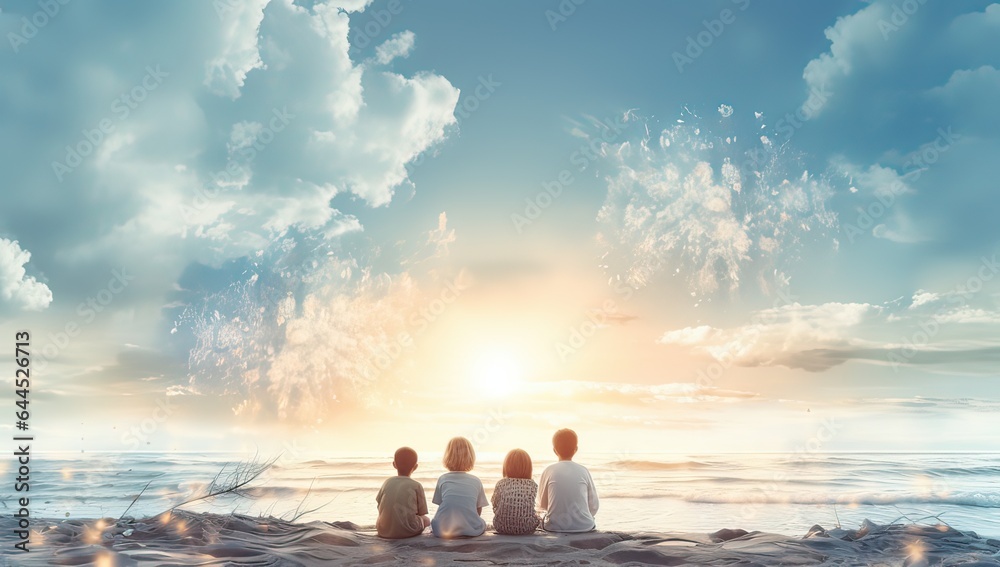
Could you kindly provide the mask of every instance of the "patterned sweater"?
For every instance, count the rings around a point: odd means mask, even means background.
[[[491,500],[494,513],[493,527],[500,534],[523,535],[533,533],[539,524],[539,519],[535,511],[535,503],[538,487],[532,479],[504,478],[497,482]]]

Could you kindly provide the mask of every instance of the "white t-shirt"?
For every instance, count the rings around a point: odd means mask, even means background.
[[[544,530],[562,532],[585,532],[596,528],[594,517],[599,507],[598,495],[591,475],[585,467],[572,461],[560,461],[547,467],[541,476],[539,487],[539,506],[547,511],[543,524]]]
[[[435,536],[449,538],[478,536],[484,533],[486,526],[477,509],[487,507],[490,503],[486,496],[480,479],[473,475],[463,472],[448,472],[439,477],[431,502],[439,505],[431,524],[432,530]]]

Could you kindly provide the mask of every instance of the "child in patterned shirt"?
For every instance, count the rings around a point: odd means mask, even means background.
[[[497,533],[512,535],[524,535],[533,533],[540,522],[535,510],[535,502],[538,486],[532,479],[532,462],[528,453],[520,449],[514,449],[507,454],[503,464],[503,478],[497,482],[491,500],[494,513],[493,527]]]

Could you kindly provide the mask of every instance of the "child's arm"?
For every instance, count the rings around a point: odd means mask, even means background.
[[[587,472],[588,502],[591,515],[596,515],[599,508],[599,500],[595,485],[589,470]]]
[[[428,514],[428,509],[424,490],[422,486],[418,486],[416,490],[417,508],[417,516],[424,516]]]
[[[487,498],[481,481],[479,483],[479,494],[477,504],[477,512],[481,517],[483,507],[484,507],[490,504],[490,502]]]
[[[546,469],[541,476],[539,484],[539,508],[542,510],[547,510],[548,504],[548,470]]]
[[[442,503],[441,488],[441,480],[439,479],[435,487],[434,493],[432,497],[432,503],[439,505]]]

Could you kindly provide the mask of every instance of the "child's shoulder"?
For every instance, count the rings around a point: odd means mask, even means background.
[[[387,478],[383,483],[383,487],[387,486],[391,484],[415,485],[418,487],[422,486],[420,482],[410,477],[406,476],[402,476],[396,475]]]
[[[480,481],[479,477],[469,472],[461,471],[449,471],[442,474],[439,478],[439,482],[446,479],[451,479],[457,481]]]
[[[589,472],[589,469],[576,461],[562,461],[562,460],[551,464],[547,467],[544,472],[549,472],[561,469],[570,469],[581,470]]]

